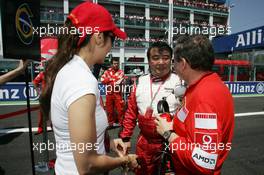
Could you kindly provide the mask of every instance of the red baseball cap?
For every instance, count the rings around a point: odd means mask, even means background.
[[[82,32],[82,36],[81,34],[78,44],[79,46],[85,38],[87,34],[91,34],[96,33],[107,31],[112,31],[115,36],[121,39],[125,40],[127,37],[126,33],[119,29],[115,24],[112,19],[112,17],[110,13],[102,6],[91,2],[84,2],[79,5],[72,10],[68,17],[76,28],[81,30]]]

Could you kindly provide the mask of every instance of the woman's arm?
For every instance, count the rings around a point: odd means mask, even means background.
[[[22,74],[25,69],[27,66],[29,62],[28,60],[20,60],[19,64],[17,68],[1,76],[0,77],[0,84],[3,84],[11,80],[20,74]]]
[[[96,132],[95,112],[96,104],[96,97],[91,94],[82,97],[77,100],[70,105],[68,113],[69,115],[69,128],[70,132],[71,142],[77,145],[80,144],[88,144],[95,145],[97,139]],[[73,153],[76,165],[80,175],[85,174],[91,174],[103,172],[113,169],[122,165],[131,163],[137,166],[135,160],[136,162],[136,157],[133,155],[122,157],[117,157],[115,158],[104,155],[98,155],[95,147],[91,150],[85,150],[84,152],[80,152],[80,150],[73,150]]]

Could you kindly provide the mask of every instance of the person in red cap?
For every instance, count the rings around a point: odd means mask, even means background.
[[[232,142],[234,127],[234,108],[232,95],[227,87],[218,75],[212,71],[214,60],[214,53],[212,45],[210,41],[206,36],[196,35],[192,36],[183,36],[178,38],[174,52],[174,65],[176,73],[188,84],[183,101],[183,105],[173,118],[173,122],[168,122],[159,117],[156,117],[157,131],[169,142],[168,146],[172,155],[176,174],[189,175],[207,174],[214,175],[220,175],[222,166],[230,151]]]
[[[95,174],[102,173],[121,166],[128,167],[132,169],[137,167],[137,156],[132,154],[124,155],[127,149],[121,139],[112,139],[109,146],[121,157],[111,157],[104,154],[106,149],[104,144],[105,136],[105,132],[108,125],[106,113],[100,104],[100,95],[98,87],[98,83],[91,71],[91,67],[96,64],[103,64],[106,55],[112,48],[115,37],[118,37],[122,39],[126,39],[126,33],[117,28],[113,22],[110,14],[105,8],[100,5],[89,2],[84,2],[72,10],[65,23],[63,28],[64,32],[58,37],[58,50],[51,63],[46,67],[45,82],[45,86],[40,97],[41,109],[44,115],[51,116],[56,143],[56,153],[57,157],[55,165],[55,174],[60,175]]]
[[[101,81],[105,86],[106,84],[106,108],[108,119],[109,126],[113,126],[113,125],[118,119],[118,124],[122,125],[122,121],[124,110],[124,101],[122,97],[122,89],[121,84],[124,79],[124,72],[120,69],[119,68],[119,59],[117,58],[112,58],[111,61],[112,66],[107,70],[104,73],[101,77]],[[115,110],[116,108],[117,115],[115,115]]]

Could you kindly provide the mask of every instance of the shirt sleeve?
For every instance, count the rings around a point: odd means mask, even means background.
[[[216,109],[210,105],[206,103],[200,103],[195,109],[188,111],[188,120],[188,124],[186,127],[186,136],[179,137],[174,140],[170,145],[171,150],[172,154],[180,160],[180,161],[186,168],[194,173],[210,174],[221,167],[224,161],[219,159],[224,151],[225,152],[229,144],[223,145],[222,126],[222,122],[221,116],[218,116]],[[179,119],[180,112],[176,113],[176,121],[178,117]]]
[[[121,69],[120,72],[120,73],[118,77],[118,80],[124,78],[124,73]]]
[[[110,82],[110,78],[109,75],[108,70],[106,70],[101,77],[101,79],[100,79],[102,83],[106,85],[107,84]]]
[[[96,96],[97,99],[98,97],[98,84],[97,80],[91,77],[89,79],[89,77],[84,78],[78,77],[80,78],[77,78],[68,82],[67,83],[65,87],[63,87],[65,91],[63,94],[64,101],[67,109],[68,109],[71,104],[75,101],[83,96],[88,94],[92,94]]]
[[[125,114],[122,126],[122,130],[119,135],[121,137],[119,138],[126,139],[124,138],[130,139],[131,135],[132,136],[134,128],[135,128],[137,122],[138,110],[136,99],[136,86],[134,83],[133,89],[129,97],[128,102],[128,107],[125,113]]]

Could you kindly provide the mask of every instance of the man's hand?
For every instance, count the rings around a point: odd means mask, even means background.
[[[172,124],[174,123],[172,122],[167,122],[167,120],[158,116],[156,116],[155,122],[157,127],[157,129],[156,127],[158,133],[162,136],[163,136],[164,132],[167,131],[172,130],[173,128]]]
[[[128,142],[124,142],[125,146],[126,145],[127,150],[126,154],[127,153],[130,151],[131,147],[131,142],[130,141]]]
[[[138,156],[134,154],[130,154],[128,155],[129,165],[128,163],[129,170],[136,170],[134,169],[139,168],[139,165],[137,160]]]
[[[26,68],[28,65],[30,61],[28,60],[20,60],[19,64],[16,69],[19,73],[23,73]]]
[[[0,76],[0,84],[3,84],[11,80],[17,76],[23,73],[29,62],[29,60],[20,60],[20,62],[17,68],[5,74]]]
[[[117,139],[112,139],[110,142],[110,149],[117,153],[118,156],[121,157],[125,156],[127,152],[127,148],[126,144],[122,141],[123,140],[119,138]]]

